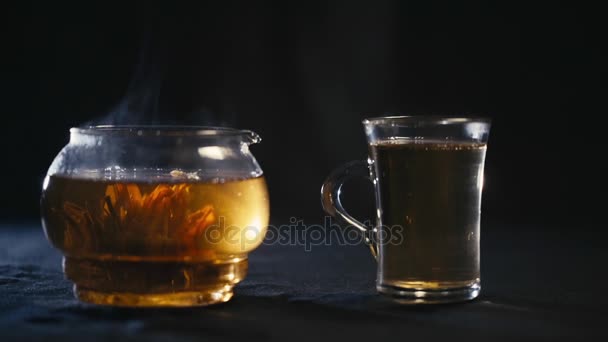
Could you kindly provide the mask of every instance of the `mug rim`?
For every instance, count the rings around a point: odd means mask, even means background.
[[[453,124],[476,123],[480,123],[491,124],[491,118],[479,116],[460,116],[438,115],[398,115],[396,116],[386,116],[368,117],[363,119],[362,122],[365,125],[371,124],[394,123],[418,123],[429,124],[446,125]]]

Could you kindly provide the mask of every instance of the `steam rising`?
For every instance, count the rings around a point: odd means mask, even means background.
[[[191,39],[198,28],[195,20],[188,21],[178,17],[172,22],[155,22],[146,33],[140,48],[137,62],[126,93],[122,100],[105,115],[81,125],[158,125],[167,124],[221,126],[234,126],[236,117],[225,94],[218,93],[217,77],[209,77],[207,70],[220,67],[216,65],[205,65],[206,54],[213,53],[202,48],[201,39],[204,44],[204,35],[199,39]]]

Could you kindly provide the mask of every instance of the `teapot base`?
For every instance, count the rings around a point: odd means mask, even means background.
[[[151,294],[129,293],[107,292],[101,292],[85,288],[81,288],[77,285],[74,285],[74,293],[76,298],[84,302],[100,305],[127,307],[182,307],[205,306],[227,302],[233,297],[233,286],[229,285],[221,286],[204,291],[189,291],[169,293],[155,293]]]
[[[246,257],[218,260],[196,261],[162,261],[146,259],[130,260],[103,260],[92,258],[82,258],[64,257],[64,270],[66,277],[74,283],[74,296],[84,302],[102,305],[129,307],[177,307],[204,306],[226,302],[232,298],[234,285],[241,281],[247,273],[248,261]]]

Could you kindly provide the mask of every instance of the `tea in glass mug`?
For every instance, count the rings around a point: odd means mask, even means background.
[[[371,118],[363,121],[368,142],[369,154],[368,162],[353,162],[333,172],[324,183],[322,190],[322,203],[326,212],[361,230],[365,234],[378,263],[376,290],[403,303],[439,303],[469,300],[478,296],[480,289],[480,214],[484,164],[490,125],[489,119],[434,117],[398,116]],[[344,181],[353,176],[368,176],[374,184],[377,210],[377,225],[370,229],[349,215],[340,204],[339,191]]]

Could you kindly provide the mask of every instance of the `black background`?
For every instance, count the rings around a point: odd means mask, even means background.
[[[262,135],[263,143],[252,148],[269,181],[273,219],[293,217],[320,221],[319,187],[330,170],[346,161],[365,158],[367,152],[360,119],[385,113],[471,115],[490,116],[493,122],[487,158],[483,208],[484,220],[505,223],[528,223],[566,228],[595,223],[605,209],[603,117],[606,113],[604,73],[606,60],[599,53],[606,40],[599,23],[585,10],[560,5],[467,7],[461,5],[433,6],[400,1],[298,3],[294,2],[217,2],[170,6],[131,3],[118,5],[82,2],[63,6],[52,3],[23,3],[4,12],[3,63],[1,214],[3,220],[37,219],[41,182],[52,159],[67,142],[70,127],[112,116],[114,123],[169,123],[225,125],[251,129]],[[352,186],[350,206],[362,217],[371,213],[371,186]],[[116,116],[118,103],[129,103],[127,115]]]

